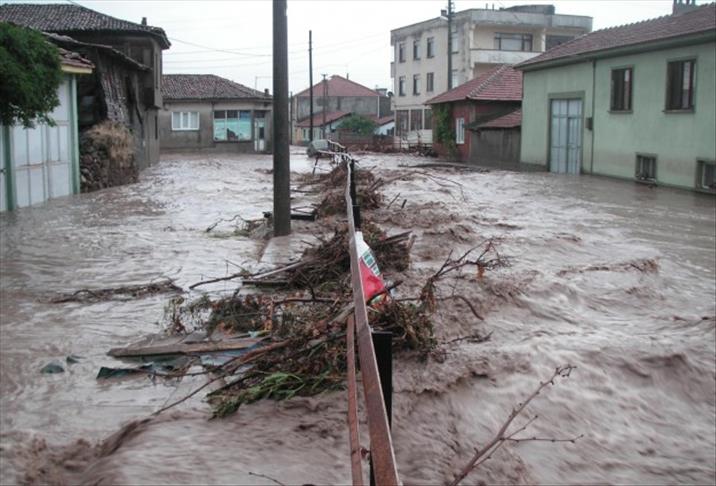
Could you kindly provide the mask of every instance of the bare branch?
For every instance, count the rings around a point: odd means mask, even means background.
[[[576,367],[571,365],[557,367],[549,379],[545,382],[541,382],[535,391],[513,409],[506,420],[495,435],[481,450],[476,449],[475,453],[468,463],[458,474],[450,486],[456,486],[472,471],[491,457],[507,440],[512,439],[515,434],[523,431],[538,417],[536,416],[531,419],[523,426],[511,434],[507,434],[507,430],[517,416],[521,414],[529,403],[535,398],[549,385],[555,385],[554,380],[558,377],[567,378]]]

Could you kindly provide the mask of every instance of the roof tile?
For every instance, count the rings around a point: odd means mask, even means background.
[[[5,21],[47,32],[80,32],[103,31],[118,31],[147,33],[159,38],[164,48],[168,48],[170,43],[163,29],[115,18],[75,4],[5,4],[0,6],[0,21]]]
[[[480,124],[475,127],[479,129],[486,128],[512,128],[521,126],[522,116],[521,108],[510,113],[481,124]]]
[[[337,120],[347,116],[351,114],[350,112],[338,111],[334,112],[326,113],[326,124],[329,124]],[[323,126],[323,112],[314,113],[313,118],[313,123],[314,127],[319,127]],[[306,127],[310,127],[310,117],[306,117],[298,122],[296,126],[302,128]]]
[[[426,104],[432,104],[468,100],[501,101],[522,101],[522,73],[513,69],[510,65],[502,64],[467,82],[437,96],[427,101]]]
[[[670,15],[626,25],[600,30],[578,37],[551,49],[540,55],[518,64],[517,68],[527,68],[544,62],[573,57],[622,47],[674,38],[704,32],[714,31],[716,27],[716,3],[711,3],[686,12],[674,15]]]
[[[238,99],[263,99],[270,101],[273,97],[260,91],[255,90],[225,78],[210,74],[168,74],[162,76],[162,96],[168,100],[186,100],[219,99],[231,100]]]

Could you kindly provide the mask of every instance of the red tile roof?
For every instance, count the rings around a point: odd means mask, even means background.
[[[367,87],[338,75],[334,75],[326,80],[327,88],[327,96],[332,97],[365,97],[369,96],[374,97],[380,96],[377,92]],[[314,97],[318,97],[323,96],[323,80],[313,85],[313,93]],[[294,96],[305,97],[310,97],[310,90],[307,88]]]
[[[90,61],[79,54],[75,52],[67,50],[61,47],[58,47],[61,65],[66,66],[85,69],[94,69],[94,64]]]
[[[271,101],[271,96],[222,77],[209,74],[169,74],[162,76],[162,96],[168,100],[210,100],[261,99]]]
[[[503,101],[522,101],[522,73],[505,64],[497,66],[489,71],[465,83],[439,95],[427,101],[426,104],[432,104],[468,100]]]
[[[351,115],[351,112],[338,111],[334,112],[326,113],[326,124],[329,124],[344,117]],[[313,114],[313,123],[314,127],[319,127],[323,126],[323,112],[319,112]],[[296,125],[297,127],[306,128],[310,128],[310,117],[307,117],[300,121]]]
[[[568,62],[578,62],[584,60],[585,55],[599,53],[622,47],[653,42],[716,30],[716,3],[711,3],[686,12],[675,15],[670,15],[626,25],[600,30],[578,37],[551,49],[542,54],[517,65],[518,69],[531,67],[550,61],[562,60]]]
[[[0,21],[9,22],[42,31],[61,33],[84,32],[97,32],[118,31],[132,33],[149,34],[157,38],[164,49],[169,48],[170,43],[163,29],[115,18],[75,4],[8,4],[0,5]]]
[[[485,128],[512,128],[521,126],[522,114],[521,110],[519,109],[500,117],[478,125],[474,128],[480,129]]]

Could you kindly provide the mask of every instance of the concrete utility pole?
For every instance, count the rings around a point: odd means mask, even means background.
[[[273,208],[274,230],[274,236],[284,236],[290,234],[291,230],[290,223],[290,162],[289,139],[288,98],[288,58],[287,35],[287,0],[273,0],[273,118],[274,140],[273,164],[274,200]]]
[[[323,78],[322,84],[323,90],[323,126],[322,131],[323,137],[321,138],[326,139],[326,115],[327,93],[327,83],[326,78],[327,74],[322,74]]]
[[[452,0],[448,0],[447,13],[448,38],[447,47],[448,45],[447,60],[447,90],[452,89],[453,85],[452,74],[452,53],[453,49],[452,42],[452,22],[453,8],[454,8]]]
[[[313,83],[312,60],[312,32],[313,31],[309,30],[309,89],[310,93],[309,97],[310,109],[310,128],[309,141],[312,142],[314,138],[313,134],[314,130],[313,112]]]

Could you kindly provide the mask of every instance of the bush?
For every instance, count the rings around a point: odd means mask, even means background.
[[[348,117],[340,124],[339,128],[350,132],[362,135],[372,135],[377,127],[377,124],[372,120],[366,117],[357,114],[353,114]]]
[[[36,121],[54,124],[48,115],[59,103],[57,90],[62,78],[58,49],[46,40],[39,32],[0,21],[0,122],[5,125],[12,125],[18,122],[29,128]]]

